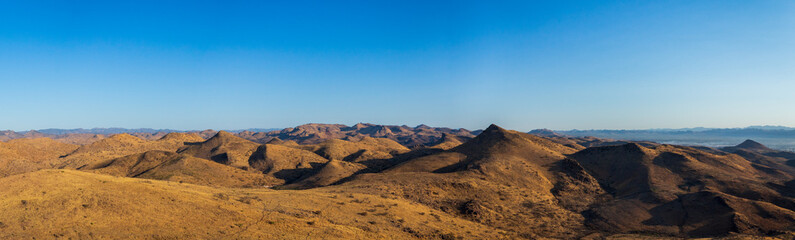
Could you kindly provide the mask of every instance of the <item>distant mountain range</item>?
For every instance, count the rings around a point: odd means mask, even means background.
[[[154,133],[163,132],[167,133],[174,132],[195,132],[199,130],[185,130],[163,129],[141,128],[127,129],[129,128],[97,128],[85,129],[81,128],[71,129],[66,129],[48,128],[50,129],[31,130],[33,131],[45,134],[59,135],[68,134],[109,134],[132,133]],[[223,131],[238,133],[237,132],[249,131],[256,132],[266,132],[278,130],[282,130],[279,128],[248,128],[250,129],[228,130]],[[19,131],[23,134],[30,131]]]
[[[795,128],[780,126],[751,126],[743,128],[705,128],[659,129],[633,130],[570,130],[552,131],[544,129],[533,130],[529,132],[538,135],[545,135],[554,134],[573,137],[580,137],[591,136],[601,138],[605,138],[638,141],[652,141],[666,144],[689,145],[697,145],[713,147],[722,147],[735,145],[747,139],[753,139],[762,143],[774,149],[783,150],[795,150]]]
[[[413,127],[402,125],[381,125],[365,123],[359,123],[352,126],[348,126],[340,124],[306,124],[294,127],[282,129],[272,128],[255,128],[240,130],[222,130],[244,139],[258,143],[266,143],[275,139],[295,142],[301,144],[315,144],[330,139],[338,139],[357,140],[365,137],[384,138],[390,139],[409,147],[428,146],[444,141],[446,134],[450,138],[461,140],[468,140],[479,134],[480,130],[472,131],[461,129],[431,127],[423,124]],[[41,138],[45,137],[54,139],[64,143],[84,145],[118,134],[127,134],[147,140],[156,140],[162,138],[170,133],[194,133],[202,138],[207,139],[219,132],[215,130],[193,130],[187,131],[183,130],[140,128],[135,129],[117,128],[101,128],[81,129],[45,129],[20,132],[10,131],[0,131],[0,141],[24,138]]]
[[[672,129],[610,130],[599,129],[591,130],[560,130],[538,129],[528,132],[535,135],[555,137],[590,137],[634,141],[649,141],[667,144],[719,147],[732,146],[749,139],[753,139],[774,149],[780,150],[795,151],[795,128],[780,126],[750,126],[743,128],[709,128],[703,127]],[[481,130],[471,131],[464,129],[436,128],[420,125],[415,127],[368,124],[358,124],[351,126],[335,124],[306,124],[296,127],[283,129],[275,128],[256,128],[232,130],[223,130],[254,142],[265,143],[276,137],[282,140],[292,140],[302,143],[317,143],[330,138],[359,138],[366,136],[391,139],[408,146],[414,146],[434,144],[441,140],[443,134],[449,134],[466,140],[479,134]],[[196,133],[205,139],[214,135],[217,130],[185,130],[140,128],[130,129],[126,128],[56,129],[55,128],[26,131],[0,131],[0,141],[21,138],[49,137],[64,142],[78,144],[86,144],[114,134],[126,133],[146,139],[157,139],[171,132]]]

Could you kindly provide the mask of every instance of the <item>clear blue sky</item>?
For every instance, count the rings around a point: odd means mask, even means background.
[[[35,1],[3,2],[0,12],[0,129],[24,130],[45,128],[138,127],[185,129],[225,129],[287,127],[312,122],[353,124],[359,122],[480,128],[492,123],[519,130],[538,128],[566,129],[617,128],[737,127],[751,125],[795,125],[795,1],[682,1],[477,1],[436,1],[280,1],[183,1]]]

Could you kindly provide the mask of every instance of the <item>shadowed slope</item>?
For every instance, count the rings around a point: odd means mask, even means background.
[[[91,166],[86,166],[80,170],[117,176],[164,180],[212,186],[231,187],[251,187],[264,185],[266,181],[263,175],[242,170],[208,160],[164,151],[150,151],[111,160]]]
[[[332,139],[316,145],[305,145],[301,147],[310,150],[328,159],[332,159],[341,160],[345,159],[351,161],[355,161],[350,159],[351,156],[361,151],[368,151],[374,153],[380,153],[383,155],[391,156],[409,151],[409,149],[391,140],[383,138],[377,138],[365,137],[360,140],[355,142],[337,139]],[[361,158],[357,161],[368,160]]]
[[[361,171],[370,172],[376,172],[385,169],[394,165],[396,161],[405,157],[404,154],[408,154],[410,150],[394,141],[384,138],[380,138],[362,137],[361,139],[352,141],[337,139],[331,139],[319,144],[309,145],[283,145],[295,148],[313,152],[326,159],[357,163],[365,165],[368,169]]]
[[[624,145],[590,148],[571,155],[609,191],[613,199],[599,203],[586,212],[589,225],[611,231],[662,233],[680,236],[719,236],[730,231],[753,234],[787,229],[793,225],[791,218],[795,204],[792,198],[784,197],[766,185],[768,181],[780,182],[793,177],[780,173],[773,173],[739,156],[731,154],[714,154],[687,147],[664,145],[647,148],[634,143]],[[783,220],[785,224],[771,224],[769,219]],[[758,210],[749,211],[750,206]]]
[[[147,141],[128,134],[118,134],[80,147],[73,152],[61,158],[59,168],[69,168],[74,169],[129,155],[153,150],[170,151],[175,151],[187,143],[202,140],[195,135],[191,134],[171,133],[156,141]]]
[[[362,164],[342,161],[338,160],[330,160],[315,173],[301,179],[294,183],[285,185],[279,188],[292,189],[306,189],[330,185],[335,183],[356,173],[356,172],[366,168],[366,166]]]
[[[263,173],[277,179],[269,184],[273,185],[279,185],[292,182],[304,176],[313,172],[328,161],[328,160],[312,152],[304,150],[286,146],[270,144],[266,144],[258,147],[254,153],[250,157],[248,161],[249,165],[254,169],[261,171]]]
[[[757,142],[750,139],[749,139],[745,141],[736,146],[736,148],[751,150],[756,151],[769,151],[773,150]]]
[[[458,146],[462,144],[462,141],[456,137],[452,135],[448,134],[443,134],[443,135],[439,142],[434,145],[430,146],[429,148],[448,150]]]
[[[215,136],[203,142],[189,145],[179,149],[177,152],[184,154],[206,159],[212,160],[219,163],[245,169],[249,169],[248,158],[255,150],[259,145],[259,144],[237,137],[232,134],[225,131],[219,131]]]

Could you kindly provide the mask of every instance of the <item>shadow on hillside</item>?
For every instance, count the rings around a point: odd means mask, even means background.
[[[273,176],[277,178],[285,181],[284,185],[289,184],[302,179],[306,177],[310,176],[320,170],[325,164],[319,163],[309,163],[311,167],[310,168],[306,168],[284,169],[273,173]]]
[[[214,155],[210,157],[210,161],[211,160],[218,163],[228,165],[229,163],[229,157],[227,153],[223,153],[215,155]]]
[[[394,157],[385,159],[372,159],[356,162],[366,166],[366,168],[360,170],[349,176],[329,185],[338,185],[350,181],[359,174],[372,173],[378,173],[399,165],[404,162],[416,158],[442,152],[445,150],[438,149],[420,148],[401,154],[394,155]],[[361,150],[342,159],[349,162],[361,156],[366,151]]]

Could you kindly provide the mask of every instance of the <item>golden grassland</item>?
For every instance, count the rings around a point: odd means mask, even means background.
[[[466,236],[471,239],[495,239],[506,238],[504,231],[453,217],[446,213],[400,199],[391,199],[365,194],[340,192],[324,189],[296,191],[290,190],[279,191],[264,189],[218,188],[166,181],[117,177],[71,170],[44,170],[0,179],[0,213],[0,239],[68,237],[82,239],[94,238],[135,239],[307,239],[387,239],[442,238],[456,236]]]

